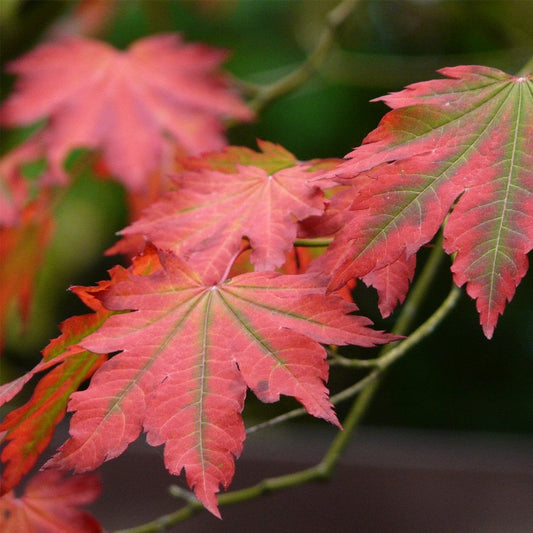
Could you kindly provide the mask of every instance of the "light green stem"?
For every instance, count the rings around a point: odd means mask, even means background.
[[[442,248],[443,242],[443,236],[441,231],[437,237],[433,245],[432,250],[420,275],[416,282],[412,287],[399,315],[392,332],[401,335],[406,335],[412,327],[417,314],[425,297],[429,292],[430,287],[436,276],[440,265],[446,256]],[[386,345],[383,350],[385,352],[391,350],[393,345]]]
[[[293,246],[302,247],[325,247],[332,243],[333,238],[303,238],[301,239],[296,239]]]
[[[436,239],[432,250],[422,271],[411,289],[400,314],[393,328],[392,332],[399,335],[405,335],[411,329],[422,302],[429,290],[430,286],[438,272],[439,265],[443,260],[445,256],[442,248],[443,240],[442,231]],[[348,366],[357,368],[361,367],[381,367],[381,359],[385,353],[395,348],[398,343],[392,343],[385,346],[376,359],[364,360],[353,360],[339,356],[334,356],[333,362],[343,366]],[[413,333],[412,337],[418,338]]]
[[[383,347],[377,359],[365,360],[352,360],[345,358],[340,358],[343,365],[358,368],[366,366],[374,368],[367,376],[348,388],[332,396],[329,400],[335,405],[354,396],[377,379],[387,368],[433,332],[453,308],[461,295],[460,289],[454,285],[449,294],[436,311],[407,338],[399,343],[392,343]],[[419,308],[423,298],[429,289],[429,285],[438,271],[439,262],[446,256],[441,247],[442,238],[439,237],[431,254],[420,276],[417,280],[409,296],[393,331],[398,334],[407,333],[415,317],[414,309]],[[247,428],[247,435],[307,414],[304,408],[297,408],[267,421]]]

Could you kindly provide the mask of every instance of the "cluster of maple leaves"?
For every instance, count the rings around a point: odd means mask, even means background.
[[[109,279],[91,287],[71,288],[93,312],[65,320],[60,335],[43,350],[43,359],[33,370],[0,388],[0,403],[10,401],[36,374],[42,374],[29,402],[9,413],[1,423],[3,473],[0,517],[10,515],[13,532],[27,514],[12,491],[35,463],[67,409],[73,412],[68,440],[45,466],[80,472],[91,470],[122,453],[144,430],[149,445],[165,445],[165,466],[176,475],[185,470],[188,483],[208,510],[220,517],[215,493],[229,486],[246,435],[241,413],[248,388],[263,402],[276,402],[282,394],[295,397],[310,414],[341,426],[328,399],[326,345],[376,346],[398,338],[372,329],[370,320],[359,315],[346,287],[355,278],[377,288],[382,316],[388,316],[405,297],[414,274],[417,252],[444,226],[444,250],[453,256],[454,281],[476,299],[481,324],[488,338],[526,270],[533,237],[533,76],[516,77],[488,67],[464,66],[442,69],[445,78],[416,84],[380,99],[393,109],[345,160],[300,161],[281,146],[259,140],[259,152],[245,147],[225,147],[224,119],[251,120],[254,116],[219,69],[226,54],[201,44],[186,44],[176,34],[143,38],[123,53],[99,41],[78,38],[42,45],[9,66],[19,76],[13,93],[0,109],[1,123],[13,127],[46,119],[44,126],[4,157],[0,165],[1,276],[0,305],[2,322],[14,300],[27,313],[35,277],[53,230],[52,202],[56,192],[70,183],[64,160],[74,147],[95,149],[97,170],[122,182],[135,205],[146,208],[135,214],[112,251],[131,257],[131,266],[112,268]],[[38,497],[41,482],[72,492],[70,483],[48,470],[27,487],[25,498]],[[25,162],[45,157],[48,168],[31,188],[22,173]],[[332,244],[314,255],[295,242],[332,236]],[[87,493],[73,503],[88,502],[97,492],[89,476]],[[92,376],[88,389],[76,392],[81,383]]]

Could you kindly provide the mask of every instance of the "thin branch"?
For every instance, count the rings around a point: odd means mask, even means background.
[[[289,474],[265,479],[250,487],[225,493],[218,496],[219,507],[250,500],[272,491],[299,485],[310,481],[322,479],[329,477],[339,460],[368,404],[373,392],[373,387],[367,387],[359,396],[349,412],[343,423],[344,431],[339,431],[328,450],[320,462],[313,467]],[[117,531],[114,533],[154,533],[165,529],[189,518],[198,511],[203,509],[202,503],[196,500],[190,502],[180,510],[160,517],[153,521],[133,528]],[[190,499],[182,490],[178,490],[177,495],[183,498]]]
[[[338,366],[352,368],[372,368],[378,366],[378,359],[353,359],[339,355],[340,354],[334,354],[329,361],[329,366]]]
[[[183,500],[188,503],[192,503],[194,504],[199,503],[193,492],[183,488],[177,485],[170,485],[168,488],[169,493],[174,497],[179,498]]]
[[[300,66],[282,78],[268,85],[262,86],[255,86],[251,84],[241,84],[245,91],[255,93],[255,97],[249,102],[249,106],[257,113],[263,109],[274,100],[301,86],[317,71],[318,67],[322,64],[334,41],[335,34],[341,25],[354,10],[359,0],[343,0],[325,16],[325,26],[319,38],[315,49],[311,52]]]
[[[454,285],[447,297],[433,314],[407,338],[399,344],[388,350],[383,349],[381,356],[375,359],[365,361],[355,360],[356,365],[344,365],[357,367],[362,362],[373,366],[376,368],[362,379],[350,387],[330,397],[331,404],[335,405],[354,396],[375,380],[393,363],[408,352],[415,346],[435,331],[438,326],[455,306],[461,295],[461,290]],[[247,428],[247,436],[261,430],[266,429],[300,416],[307,414],[304,408],[298,408],[263,422]]]
[[[334,239],[330,237],[328,238],[308,238],[296,239],[293,246],[304,247],[325,247],[329,245]]]
[[[447,297],[433,314],[405,340],[399,345],[386,352],[379,360],[379,365],[380,369],[385,369],[419,343],[434,332],[437,327],[454,307],[462,294],[460,289],[454,284]]]
[[[378,377],[380,370],[376,370],[346,389],[330,397],[330,401],[334,406],[345,400],[353,397]],[[261,430],[266,429],[295,418],[308,414],[304,408],[297,408],[288,412],[263,422],[247,428],[246,434],[249,435]]]
[[[392,332],[401,335],[406,335],[412,327],[417,314],[420,309],[422,302],[429,292],[429,289],[437,274],[440,265],[446,256],[442,248],[443,242],[443,235],[441,230],[434,243],[432,250],[420,275],[410,290],[409,294],[403,306]],[[392,349],[393,344],[385,346],[384,351]]]
[[[429,290],[429,288],[438,272],[439,267],[445,256],[442,246],[443,242],[443,236],[441,231],[435,241],[431,252],[422,271],[411,289],[400,314],[393,328],[392,332],[399,335],[405,335],[411,329],[422,302]],[[333,357],[332,363],[340,366],[357,368],[372,367],[378,367],[383,368],[382,362],[384,354],[398,347],[398,342],[385,345],[377,358],[364,360],[346,358],[333,353],[329,354]]]
[[[354,396],[377,378],[393,362],[403,355],[435,329],[453,307],[460,293],[457,289],[454,287],[446,299],[430,318],[426,321],[404,341],[389,344],[383,347],[378,358],[366,360],[352,360],[339,356],[330,350],[327,352],[336,360],[340,360],[343,366],[351,366],[356,368],[367,367],[375,367],[374,371],[350,387],[331,397],[330,401],[335,405]],[[408,296],[392,332],[400,335],[408,333],[424,298],[429,292],[429,288],[437,273],[441,262],[445,256],[442,246],[443,237],[441,232],[436,239],[432,250],[419,276],[416,280]],[[306,414],[305,408],[298,408],[246,429],[248,435]]]

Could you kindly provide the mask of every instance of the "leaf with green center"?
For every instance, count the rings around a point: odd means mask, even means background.
[[[171,250],[214,281],[219,280],[232,257],[239,252],[243,236],[248,238],[252,251],[250,259],[257,270],[269,270],[281,266],[297,235],[298,221],[314,215],[320,215],[324,209],[324,194],[316,185],[309,185],[308,180],[318,175],[312,171],[318,162],[300,163],[290,154],[280,147],[264,142],[259,144],[265,153],[256,153],[246,148],[231,147],[220,154],[208,154],[204,160],[194,159],[184,163],[196,170],[183,172],[174,178],[178,190],[169,193],[146,210],[144,216],[121,232],[127,236],[142,234],[161,249]],[[240,164],[240,160],[255,163],[245,166]]]
[[[84,471],[96,468],[104,461],[117,456],[145,429],[148,443],[155,446],[165,444],[165,465],[171,473],[178,474],[185,469],[188,482],[197,496],[212,513],[219,516],[216,497],[220,484],[227,488],[234,474],[234,458],[241,453],[245,434],[241,413],[247,386],[264,402],[276,402],[281,394],[296,397],[309,413],[338,425],[324,383],[328,375],[325,349],[318,343],[374,346],[397,338],[371,329],[369,319],[349,314],[357,308],[334,294],[327,295],[321,278],[316,275],[284,275],[273,272],[249,273],[216,284],[208,283],[173,255],[161,255],[164,269],[147,276],[135,276],[112,287],[102,298],[109,310],[135,310],[113,316],[96,332],[82,341],[82,347],[98,353],[120,351],[96,372],[87,390],[72,395],[68,410],[75,411],[70,428],[71,437],[48,465]]]
[[[413,84],[403,91],[379,98],[394,109],[385,116],[376,130],[369,135],[361,146],[348,155],[349,159],[327,175],[335,181],[360,184],[351,212],[352,216],[331,247],[329,263],[334,272],[330,288],[336,288],[353,277],[362,278],[399,260],[406,261],[434,236],[456,202],[444,229],[444,248],[449,254],[456,253],[452,268],[455,282],[460,286],[464,284],[469,295],[476,299],[481,323],[487,337],[491,337],[499,317],[528,268],[527,254],[533,246],[533,81],[531,75],[516,77],[488,67],[461,66],[440,70],[449,78]]]
[[[240,146],[228,146],[219,151],[204,153],[199,157],[190,157],[180,158],[177,162],[177,171],[200,171],[209,169],[230,174],[237,172],[239,166],[255,166],[263,169],[269,174],[273,174],[286,168],[292,167],[298,164],[298,160],[295,156],[280,145],[271,142],[258,139],[257,142],[260,151],[256,151],[246,147]]]

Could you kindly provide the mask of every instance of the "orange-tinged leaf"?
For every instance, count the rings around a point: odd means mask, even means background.
[[[0,121],[9,126],[26,124],[49,116],[49,121],[45,129],[44,140],[53,178],[61,183],[66,180],[62,167],[65,157],[72,148],[80,147],[101,148],[108,168],[132,191],[144,190],[147,177],[158,166],[168,136],[174,139],[190,154],[221,148],[225,143],[222,119],[226,116],[249,121],[253,114],[231,90],[219,71],[220,63],[226,58],[226,52],[198,44],[186,44],[176,35],[157,35],[138,40],[126,51],[120,51],[103,42],[81,38],[72,38],[42,45],[9,65],[10,71],[20,76],[13,95],[7,99],[0,111]]]
[[[27,403],[9,413],[0,424],[2,451],[0,457],[5,466],[0,477],[0,493],[5,493],[17,485],[25,474],[29,471],[52,438],[54,429],[64,416],[70,395],[79,388],[80,384],[90,377],[107,358],[105,355],[98,355],[81,348],[77,343],[102,325],[112,313],[104,307],[97,296],[118,281],[127,279],[128,270],[117,266],[110,271],[111,277],[109,281],[101,282],[95,287],[71,287],[71,289],[94,313],[69,318],[60,325],[61,335],[51,341],[43,351],[43,359],[33,369],[17,379],[0,387],[0,406],[12,399],[30,379],[40,373],[52,369],[40,379],[30,399]],[[135,258],[131,268],[134,273],[147,274],[161,268],[153,247],[148,247],[143,255]]]
[[[11,400],[34,375],[65,361],[71,355],[82,351],[76,343],[99,327],[111,314],[109,310],[105,308],[96,296],[99,292],[103,292],[114,283],[126,279],[128,271],[118,266],[110,270],[110,280],[101,282],[95,287],[86,287],[76,286],[70,288],[86,305],[92,309],[95,313],[72,317],[66,320],[60,325],[61,335],[55,339],[51,340],[47,347],[42,351],[43,359],[30,371],[11,382],[0,386],[0,406]],[[145,272],[147,263],[144,256],[136,258],[131,270],[136,273],[150,273],[159,267],[158,261],[156,268],[151,267]],[[148,256],[153,253],[150,249]]]
[[[0,497],[0,530],[5,533],[98,533],[103,530],[96,520],[88,513],[77,507],[92,503],[99,496],[101,491],[99,479],[95,474],[87,474],[66,478],[58,471],[38,472],[28,483],[22,497],[17,497],[12,490]]]
[[[75,287],[71,289],[96,313],[72,317],[63,322],[60,327],[62,334],[51,342],[43,351],[43,359],[34,369],[17,379],[0,387],[0,405],[12,399],[32,377],[55,366],[40,380],[28,402],[20,407],[9,412],[0,425],[0,429],[2,449],[0,457],[4,466],[0,479],[0,494],[7,492],[17,485],[25,474],[31,469],[52,438],[56,426],[64,417],[70,395],[79,388],[80,384],[91,376],[108,357],[91,353],[77,346],[77,342],[99,327],[112,313],[103,307],[95,295],[123,276],[124,269],[114,268],[112,281],[105,282],[96,287]]]
[[[13,399],[34,376],[52,368],[38,383],[29,401],[25,404],[9,413],[0,424],[0,442],[2,449],[0,457],[4,466],[0,479],[0,495],[18,485],[22,478],[32,467],[52,438],[54,429],[64,416],[70,395],[79,388],[80,384],[91,376],[108,357],[87,352],[77,344],[82,339],[102,325],[112,312],[103,307],[97,295],[119,281],[127,279],[128,273],[126,269],[117,266],[111,270],[111,280],[99,283],[96,287],[71,287],[71,289],[94,313],[72,317],[63,322],[60,327],[62,334],[51,342],[43,351],[43,360],[30,371],[9,383],[0,386],[0,406]],[[147,247],[144,254],[134,259],[131,271],[138,274],[149,274],[160,268],[159,259],[153,247]]]
[[[97,368],[106,360],[106,356],[92,354],[86,351],[79,350],[78,354],[71,354],[69,358],[54,368],[40,380],[31,398],[25,405],[8,413],[0,425],[0,433],[4,433],[1,441],[4,446],[0,457],[5,466],[0,479],[0,494],[4,493],[17,485],[25,474],[33,467],[37,459],[49,443],[52,437],[56,426],[64,417],[68,400],[71,394],[78,389],[81,383],[92,375]]]
[[[48,244],[52,236],[53,222],[50,210],[48,194],[43,193],[40,197],[23,208],[18,217],[18,223],[11,226],[0,227],[0,344],[0,352],[3,346],[4,330],[8,313],[17,304],[23,321],[28,320],[35,282],[43,263]]]
[[[23,209],[30,203],[30,193],[28,185],[22,175],[21,168],[23,164],[41,158],[43,155],[38,134],[31,137],[15,148],[3,155],[0,159],[0,227],[13,226],[21,222]]]
[[[71,289],[94,313],[72,317],[64,321],[60,327],[62,334],[51,342],[43,351],[43,360],[30,371],[11,382],[0,386],[0,406],[11,400],[37,374],[53,368],[50,372],[41,378],[28,402],[7,415],[0,425],[0,443],[2,447],[0,458],[5,465],[0,478],[0,494],[8,491],[19,483],[23,475],[29,471],[49,442],[57,425],[64,416],[70,395],[79,388],[80,384],[91,376],[108,357],[87,351],[79,346],[78,342],[101,326],[113,312],[103,307],[97,296],[117,282],[127,279],[128,273],[126,269],[117,266],[110,271],[111,280],[99,283],[96,287],[72,287]],[[143,255],[135,257],[130,272],[147,275],[161,268],[158,257],[153,247],[148,246]]]
[[[135,276],[110,288],[102,297],[105,305],[114,311],[135,310],[113,316],[97,331],[81,342],[82,347],[98,353],[120,351],[95,373],[87,390],[73,394],[68,408],[74,412],[70,429],[71,437],[47,465],[84,471],[96,468],[104,461],[119,456],[144,428],[150,445],[165,445],[165,463],[170,473],[179,474],[184,468],[188,482],[197,496],[212,513],[219,516],[215,494],[230,483],[234,472],[234,457],[240,455],[245,435],[241,414],[247,386],[264,402],[277,401],[281,394],[293,396],[301,402],[310,414],[338,424],[324,384],[328,374],[325,349],[318,343],[372,346],[397,338],[369,329],[369,319],[349,314],[357,308],[334,294],[326,295],[324,282],[317,274],[284,275],[273,272],[248,273],[215,284],[207,282],[174,255],[160,255],[164,268],[148,276]]]
[[[335,240],[331,250],[330,262],[336,270],[330,287],[335,288],[353,277],[362,278],[399,260],[409,259],[424,244],[431,240],[455,204],[444,229],[444,247],[447,252],[456,254],[452,268],[455,282],[460,286],[464,284],[469,295],[475,298],[485,336],[491,337],[499,317],[528,268],[527,254],[533,246],[533,76],[512,76],[492,68],[477,66],[461,66],[440,70],[448,78],[413,84],[403,91],[379,98],[394,109],[385,116],[376,130],[367,136],[362,146],[347,155],[349,159],[328,175],[336,181],[358,184],[358,194],[352,207],[351,219]]]

